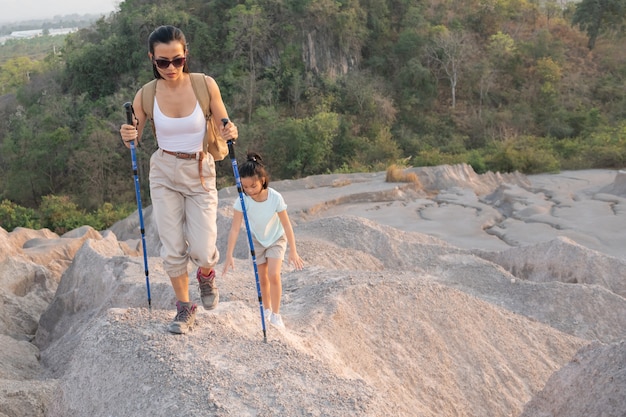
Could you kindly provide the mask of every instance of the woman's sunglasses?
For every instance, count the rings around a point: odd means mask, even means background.
[[[172,60],[160,59],[154,59],[154,61],[153,61],[158,68],[162,69],[166,69],[172,64],[175,68],[179,68],[183,66],[184,65],[186,61],[186,57],[180,57]]]

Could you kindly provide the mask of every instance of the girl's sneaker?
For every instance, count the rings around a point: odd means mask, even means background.
[[[268,309],[264,309],[264,317],[266,321],[269,321],[271,316],[272,312],[270,308],[266,308]]]
[[[281,314],[271,313],[270,319],[269,321],[273,326],[279,328],[279,329],[283,329],[286,327],[285,326],[280,315]]]

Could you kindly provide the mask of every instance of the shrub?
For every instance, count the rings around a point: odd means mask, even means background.
[[[85,219],[85,224],[90,226],[97,230],[104,230],[108,228],[118,221],[127,217],[135,211],[137,207],[129,203],[116,207],[115,207],[110,203],[105,203],[95,212],[86,214]]]
[[[416,156],[412,158],[411,163],[415,166],[424,166],[453,165],[461,163],[466,162],[463,155],[455,154],[451,154],[445,153],[440,150],[435,148],[425,150],[421,151]]]
[[[489,158],[487,164],[492,172],[511,172],[518,171],[527,174],[533,174],[549,172],[558,172],[560,169],[560,163],[555,154],[550,142],[551,138],[538,138],[530,136],[524,136],[513,139],[511,139],[499,145],[496,150]]]
[[[467,155],[467,162],[473,169],[477,174],[482,174],[488,171],[487,165],[484,158],[478,150],[471,150]]]
[[[416,173],[412,172],[405,172],[404,168],[398,166],[393,164],[387,168],[386,173],[386,182],[402,182],[411,183],[415,184],[418,188],[422,188],[421,182],[418,177]]]
[[[13,231],[16,227],[24,227],[32,229],[39,229],[40,225],[38,217],[35,210],[20,206],[8,200],[3,200],[0,204],[0,226],[9,232]]]
[[[79,210],[76,204],[72,202],[68,196],[59,196],[49,195],[43,197],[39,209],[41,217],[42,227],[47,228],[60,235],[87,224],[86,215],[83,210]]]

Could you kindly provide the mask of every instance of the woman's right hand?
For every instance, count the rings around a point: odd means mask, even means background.
[[[138,146],[138,132],[135,126],[127,124],[123,124],[120,128],[120,134],[123,142],[126,147],[130,149],[130,142],[134,141],[136,146]]]

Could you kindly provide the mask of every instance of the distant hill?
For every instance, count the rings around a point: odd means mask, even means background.
[[[4,21],[0,20],[0,36],[5,36],[17,31],[37,30],[38,29],[58,29],[72,27],[84,28],[88,27],[94,22],[102,17],[102,14],[71,14],[69,15],[55,16],[49,19],[36,19],[13,22]]]

